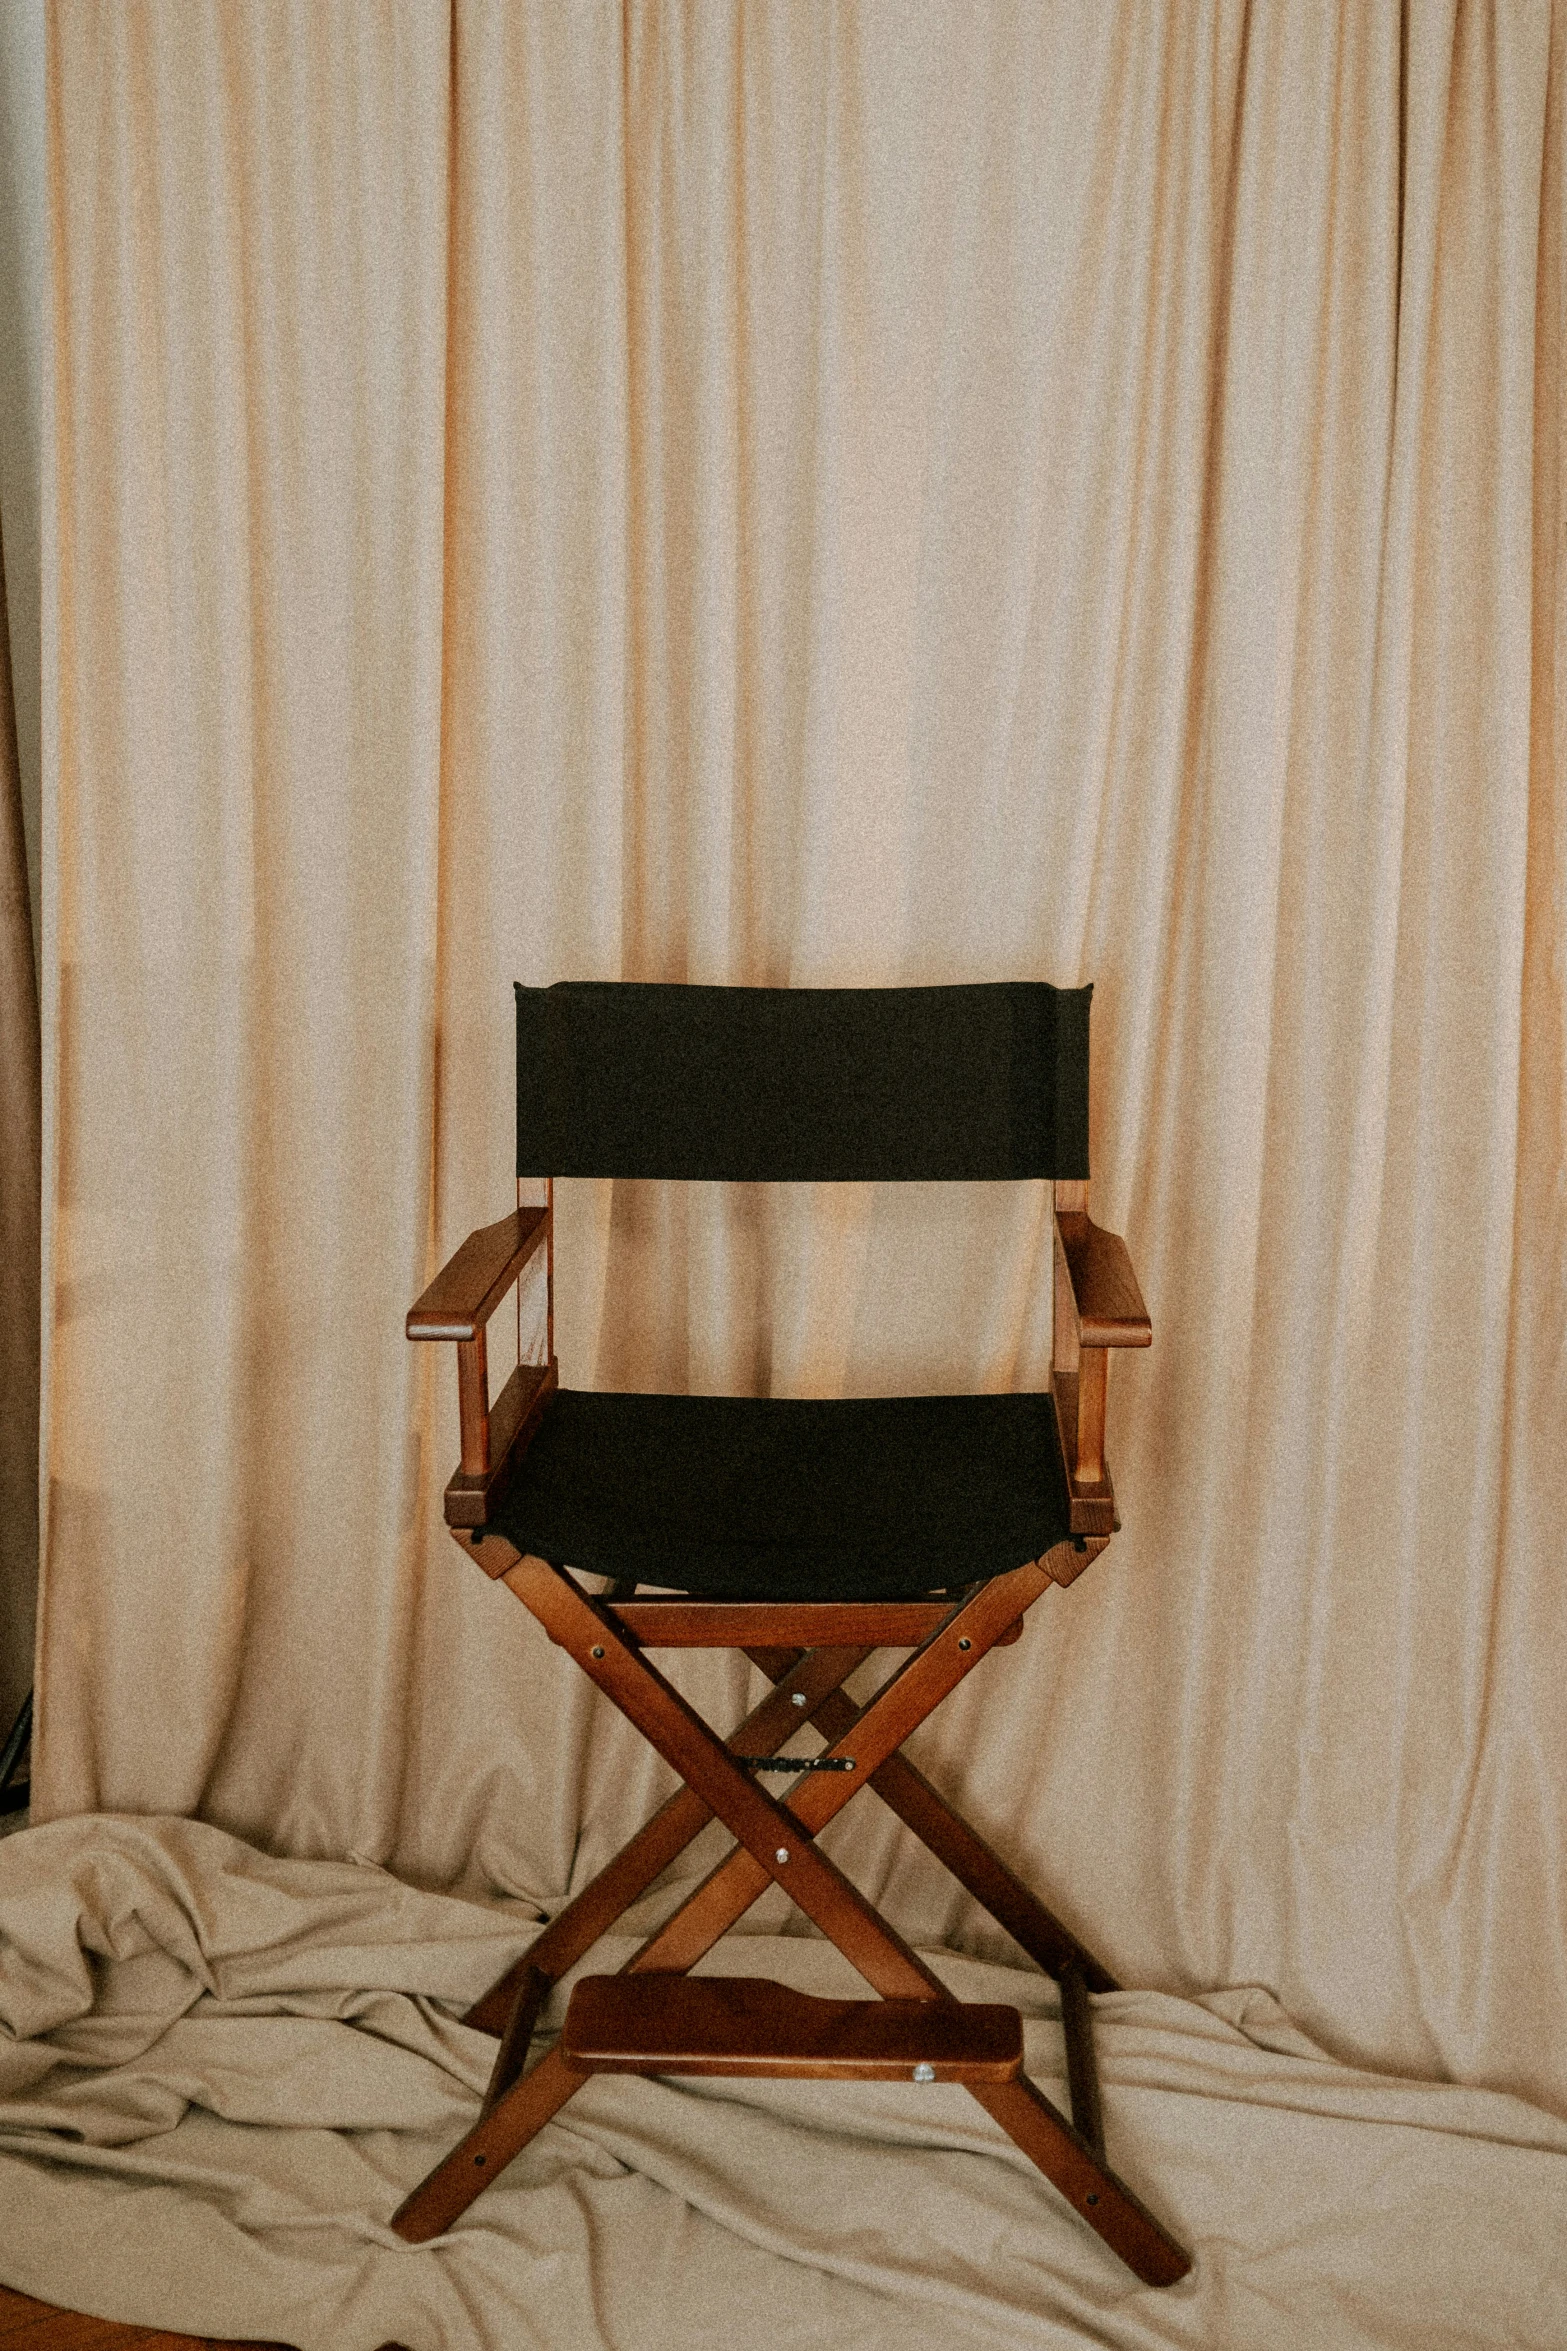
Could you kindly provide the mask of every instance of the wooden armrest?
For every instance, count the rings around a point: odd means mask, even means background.
[[[407,1314],[406,1335],[411,1340],[441,1340],[474,1341],[545,1234],[549,1212],[545,1207],[528,1205],[469,1235]]]
[[[1123,1238],[1093,1224],[1087,1214],[1059,1210],[1056,1217],[1078,1319],[1080,1346],[1092,1348],[1149,1346],[1152,1336],[1151,1323]]]

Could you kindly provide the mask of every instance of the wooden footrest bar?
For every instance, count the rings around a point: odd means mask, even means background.
[[[559,2045],[567,2065],[580,2072],[718,2075],[1001,2083],[1017,2077],[1024,2057],[1021,2017],[1013,2007],[939,2000],[836,2000],[807,1995],[769,1980],[743,1977],[694,1978],[652,1972],[580,1979],[572,1992]]]

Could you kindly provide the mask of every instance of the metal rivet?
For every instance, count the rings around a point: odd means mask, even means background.
[[[805,1692],[795,1691],[792,1695],[792,1704],[797,1707],[803,1707],[808,1703]]]
[[[775,1854],[775,1860],[780,1864],[787,1864],[790,1857],[788,1849],[784,1848],[777,1848]]]
[[[482,2167],[486,2164],[487,2158],[484,2154],[480,2153],[475,2156],[473,2160],[476,2167]]]
[[[1086,2202],[1091,2206],[1097,2205],[1099,2201],[1099,2196],[1097,2192],[1089,2192],[1086,2198]]]
[[[602,1646],[595,1645],[591,1650],[591,1655],[595,1660],[599,1660],[603,1659],[605,1652]]]
[[[961,1651],[968,1651],[971,1647],[971,1640],[967,1637],[960,1637],[958,1645]]]
[[[936,2072],[933,2064],[922,2061],[914,2066],[912,2078],[915,2082],[924,2083],[933,2083],[936,2079]]]

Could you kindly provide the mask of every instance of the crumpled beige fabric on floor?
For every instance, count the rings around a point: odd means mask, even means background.
[[[1554,2351],[1567,2339],[1567,2124],[1500,2093],[1406,2081],[1333,2063],[1258,1989],[1188,1999],[1124,1992],[1095,2002],[1111,2160],[1198,2252],[1192,2277],[1164,2292],[1138,2286],[958,2088],[620,2080],[591,2083],[444,2239],[410,2249],[384,2226],[401,2195],[472,2117],[495,2043],[453,2020],[531,1937],[532,1924],[446,1895],[409,1890],[375,1867],[271,1858],[206,1825],[108,1816],[38,1827],[0,1844],[0,2279],[117,2316],[215,2334],[280,2339],[313,2351],[560,2351],[667,2351],[675,2345],[857,2351],[1095,2344],[1118,2351],[1458,2351],[1483,2342]],[[960,1998],[1010,2001],[1025,2013],[1028,2069],[1059,2100],[1062,2055],[1051,1984],[1037,1973],[927,1953]],[[717,1963],[826,1992],[854,1989],[852,1971],[821,1941],[764,1935],[732,1938]],[[617,1934],[589,1962],[613,1969],[632,1946]]]

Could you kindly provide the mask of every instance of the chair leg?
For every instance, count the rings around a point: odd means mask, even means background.
[[[552,1986],[552,1979],[540,1970],[530,1967],[524,1971],[513,2000],[511,2011],[497,2050],[488,2086],[481,2107],[481,2117],[487,2116],[524,2070],[538,2016]]]
[[[1042,1564],[993,1581],[971,1597],[854,1718],[855,1773],[815,1774],[782,1806],[758,1791],[709,1728],[568,1581],[541,1561],[523,1560],[504,1580],[682,1774],[740,1843],[628,1965],[683,1972],[717,1941],[770,1882],[779,1882],[877,1990],[887,1997],[945,1999],[942,1983],[812,1844],[816,1835],[1043,1588],[1049,1572]],[[1190,2259],[1051,2103],[1023,2077],[1008,2084],[970,2085],[971,2093],[1135,2273],[1151,2283],[1167,2284],[1187,2271]],[[557,2050],[512,2085],[402,2207],[392,2223],[405,2238],[421,2242],[446,2227],[581,2085]]]
[[[748,1860],[785,1889],[877,1991],[887,1998],[947,1998],[943,1984],[826,1858],[797,1833],[803,1824],[813,1832],[882,1764],[1042,1589],[1048,1571],[1023,1568],[978,1589],[862,1710],[831,1752],[835,1757],[852,1738],[858,1769],[841,1799],[822,1792],[831,1774],[815,1775],[785,1807],[761,1795],[671,1687],[600,1619],[573,1584],[542,1562],[524,1560],[505,1580],[653,1743],[701,1792],[741,1845],[726,1868]],[[968,2085],[983,2105],[1102,2237],[1146,2282],[1165,2284],[1186,2273],[1190,2259],[1092,2147],[1025,2078],[1006,2085]]]
[[[392,2228],[409,2242],[425,2242],[451,2224],[582,2085],[555,2049],[511,2085],[443,2161],[413,2190],[392,2218]],[[864,1773],[877,1766],[983,1654],[988,1644],[1044,1586],[1045,1577],[1031,1569],[1014,1571],[1010,1603],[990,1585],[961,1613],[972,1631],[953,1631],[935,1656],[933,1642],[908,1662],[854,1719]],[[693,1738],[710,1762],[725,1754],[716,1737],[598,1617],[578,1589],[541,1562],[523,1562],[505,1578],[554,1638],[570,1645],[594,1680],[613,1649],[618,1681],[644,1701],[634,1714],[617,1687],[612,1694],[635,1721],[651,1696],[660,1728],[685,1732],[676,1769],[686,1770]],[[683,1973],[708,1951],[771,1883],[774,1875],[742,1843],[686,1900],[627,1967]],[[769,1822],[769,1834],[788,1834],[791,1846],[830,1895],[835,1881],[862,1911],[874,1934],[895,1946],[889,1957],[899,1990],[923,1997],[944,1996],[939,1981],[900,1944],[824,1858],[811,1852],[810,1840],[862,1784],[862,1774],[813,1774],[785,1808],[775,1806],[729,1765]],[[527,1954],[502,1982],[519,1988]],[[834,1689],[852,1667],[843,1670],[826,1676]],[[498,1984],[480,2005],[487,2008],[501,1988]]]
[[[1191,2260],[1081,2135],[1026,2078],[1011,2084],[969,2088],[985,2109],[1120,2258],[1146,2283],[1163,2286],[1186,2274]],[[407,2242],[426,2242],[454,2222],[570,2099],[586,2078],[569,2067],[556,2048],[512,2085],[401,2205],[390,2224]],[[770,1881],[742,1848],[723,1862],[628,1964],[628,1971],[684,1972],[718,1941]]]
[[[1007,2085],[970,2086],[970,2093],[1135,2274],[1152,2285],[1168,2284],[1187,2273],[1190,2258],[1110,2169],[1097,2149],[1025,2077]],[[584,2083],[555,2049],[511,2087],[405,2201],[393,2218],[392,2227],[409,2242],[425,2242],[452,2224]],[[770,1881],[743,1848],[729,1855],[630,1961],[626,1970],[683,1973],[710,1950]]]

